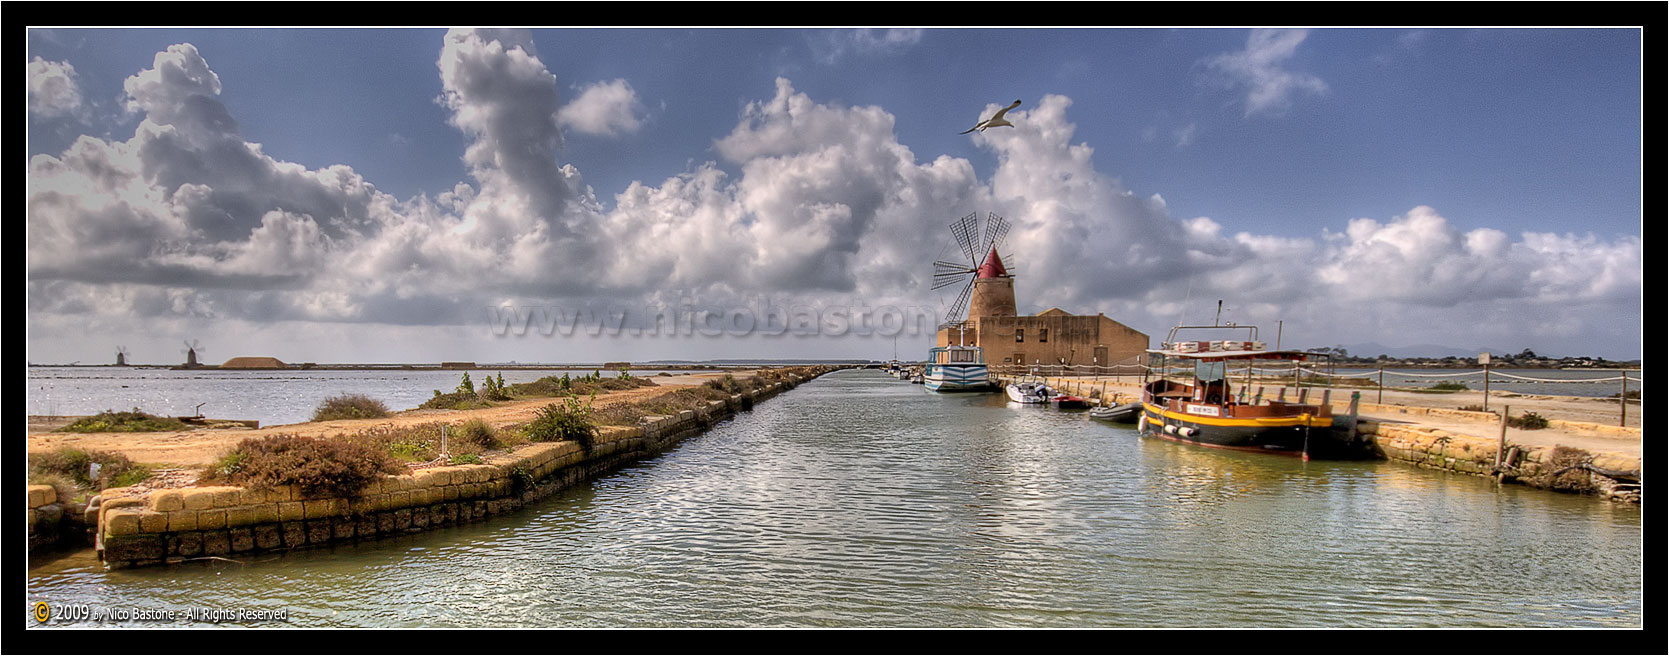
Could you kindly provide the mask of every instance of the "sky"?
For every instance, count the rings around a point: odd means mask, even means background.
[[[1284,346],[1415,345],[1629,359],[1642,356],[1642,31],[1632,28],[1472,28],[232,29],[29,29],[27,354],[31,363],[109,363],[120,345],[133,363],[175,363],[193,339],[207,362],[258,354],[292,362],[552,362],[675,359],[921,357],[958,289],[931,290],[933,261],[963,259],[948,226],[962,215],[1001,216],[1012,226],[999,249],[1015,281],[1020,311],[1101,312],[1160,341],[1173,324],[1222,320],[1280,330]],[[1011,126],[960,134],[1018,98]]]

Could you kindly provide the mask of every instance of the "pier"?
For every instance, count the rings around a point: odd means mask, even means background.
[[[1640,503],[1641,428],[1552,418],[1546,428],[1533,430],[1506,427],[1503,417],[1511,406],[1502,404],[1502,413],[1364,401],[1372,392],[1356,389],[1293,386],[1292,395],[1305,394],[1313,402],[1328,403],[1339,417],[1349,411],[1352,395],[1358,395],[1358,433],[1372,438],[1377,454],[1384,459],[1560,491],[1595,494],[1604,499]],[[1009,368],[991,373],[1000,387],[1019,380],[1041,381],[1065,393],[1090,399],[1097,405],[1109,406],[1141,401],[1141,375],[1033,375],[1025,369]],[[1272,397],[1287,392],[1279,382],[1265,386]],[[1510,404],[1521,395],[1496,399]]]

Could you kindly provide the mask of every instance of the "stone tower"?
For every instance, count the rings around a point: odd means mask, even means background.
[[[1017,315],[1017,305],[1014,290],[1014,281],[1012,276],[1008,274],[994,246],[979,269],[973,284],[967,320],[972,321],[987,317],[1012,317]]]

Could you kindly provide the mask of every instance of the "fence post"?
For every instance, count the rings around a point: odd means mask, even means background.
[[[1626,413],[1627,379],[1626,371],[1620,374],[1621,382],[1621,387],[1619,397],[1620,412],[1621,416],[1619,426],[1626,427]]]
[[[1378,403],[1383,404],[1383,396],[1384,386],[1383,382],[1384,372],[1384,368],[1382,365],[1379,369],[1378,396]]]

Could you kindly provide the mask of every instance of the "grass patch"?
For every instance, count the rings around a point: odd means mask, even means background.
[[[686,410],[697,410],[713,400],[726,400],[731,395],[716,386],[705,385],[701,386],[676,388],[647,399],[631,402],[614,403],[595,410],[592,420],[598,425],[635,426],[646,416],[672,416]]]
[[[130,411],[119,411],[108,410],[92,416],[81,418],[58,430],[65,432],[78,432],[82,433],[101,432],[152,432],[186,430],[191,427],[178,419],[152,415],[135,408]]]
[[[27,454],[30,480],[50,481],[56,478],[75,490],[75,494],[64,494],[65,490],[58,490],[65,500],[78,498],[81,491],[97,492],[110,487],[124,487],[142,482],[151,476],[151,469],[147,466],[131,462],[126,456],[118,453],[102,451],[85,451],[71,447],[64,447],[50,452]],[[93,464],[99,464],[99,471],[95,478],[91,472]],[[52,482],[40,483],[58,485]]]
[[[386,405],[380,401],[361,394],[343,394],[325,399],[315,411],[312,421],[324,421],[350,419],[380,418],[389,416],[390,412]]]
[[[200,476],[199,483],[216,483],[256,488],[296,485],[307,495],[322,494],[337,497],[356,497],[372,482],[384,475],[402,473],[406,469],[387,454],[365,444],[343,439],[305,437],[283,434],[260,438],[249,438],[242,441]]]

